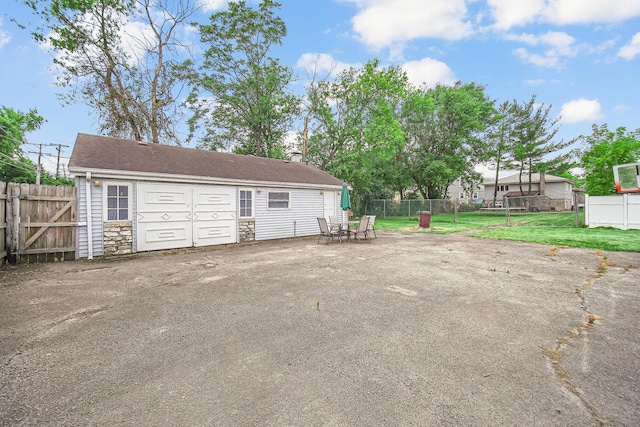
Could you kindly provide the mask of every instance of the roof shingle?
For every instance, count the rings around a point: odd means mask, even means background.
[[[77,137],[69,164],[69,170],[73,173],[88,171],[107,170],[140,173],[152,175],[167,174],[255,182],[264,182],[340,186],[343,182],[326,172],[304,163],[188,148],[148,143],[140,143],[135,141],[80,133]]]

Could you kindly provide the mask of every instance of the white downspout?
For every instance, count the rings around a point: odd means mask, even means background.
[[[93,255],[92,216],[92,209],[91,211],[92,202],[91,185],[92,187],[91,178],[91,172],[86,172],[86,184],[85,191],[86,189],[87,211],[87,222],[86,220],[87,228],[88,254],[88,259],[92,261]]]

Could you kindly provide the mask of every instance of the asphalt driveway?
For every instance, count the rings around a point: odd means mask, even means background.
[[[461,235],[437,236],[386,232],[372,242],[319,244],[312,237],[202,251],[167,253],[125,258],[37,265],[0,270],[0,424],[5,425],[155,425],[284,426],[517,425],[540,426],[639,425],[640,419],[640,253],[607,253],[534,244],[476,239]]]

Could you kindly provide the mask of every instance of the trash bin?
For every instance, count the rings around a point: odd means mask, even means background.
[[[419,220],[419,224],[420,228],[430,228],[431,215],[431,211],[421,211],[420,213]]]

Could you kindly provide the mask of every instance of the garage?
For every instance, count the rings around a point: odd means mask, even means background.
[[[156,183],[139,183],[136,201],[137,228],[136,233],[137,251],[144,251],[235,243],[237,224],[235,187],[191,185]]]
[[[76,257],[92,259],[96,256],[117,256],[141,252],[242,243],[263,240],[312,236],[318,233],[318,217],[346,215],[339,207],[342,181],[315,167],[299,161],[268,158],[149,143],[95,135],[78,134],[69,163],[69,171],[74,174],[77,193]]]

